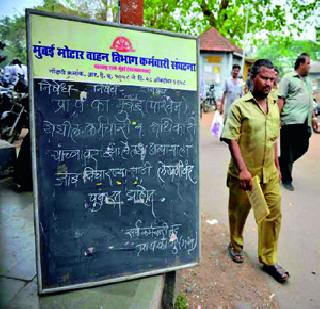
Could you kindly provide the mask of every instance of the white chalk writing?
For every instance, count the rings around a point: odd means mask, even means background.
[[[135,247],[137,251],[137,256],[144,254],[142,253],[170,250],[171,254],[176,255],[181,251],[186,251],[188,255],[195,250],[198,245],[197,232],[193,233],[196,235],[192,236],[183,234],[181,229],[183,224],[173,224],[169,225],[165,222],[157,223],[153,223],[146,227],[142,227],[142,222],[140,219],[136,221],[134,228],[123,230],[124,234],[130,237],[131,242]]]
[[[58,82],[54,80],[50,81],[46,80],[43,80],[38,83],[40,92],[44,92],[48,94],[52,94],[52,93],[57,95],[64,94],[68,94],[68,96],[70,96],[72,91],[79,91],[73,87],[76,87],[73,85]]]
[[[85,208],[89,209],[92,212],[96,212],[100,211],[103,206],[106,205],[111,206],[119,208],[118,209],[119,216],[121,216],[121,207],[124,203],[121,199],[121,191],[113,191],[109,192],[88,193],[88,199],[85,203]]]
[[[139,166],[135,166],[127,168],[120,167],[116,168],[101,169],[93,168],[88,166],[84,168],[83,172],[79,173],[71,172],[59,172],[55,173],[56,177],[56,181],[55,186],[63,186],[67,187],[72,186],[77,186],[79,181],[82,181],[83,184],[89,183],[104,182],[108,182],[109,186],[114,186],[114,179],[124,178],[128,176],[135,178],[146,175],[150,177],[152,166],[148,160],[143,165]],[[142,195],[145,202],[150,202],[150,197],[153,195],[149,192],[144,192],[140,194],[140,198]],[[143,195],[146,194],[146,196]]]
[[[183,145],[175,144],[157,144],[152,142],[147,144],[139,143],[130,145],[128,141],[121,141],[119,147],[113,142],[109,142],[107,148],[99,149],[94,148],[90,149],[61,149],[47,150],[46,153],[54,160],[60,163],[71,160],[83,161],[86,166],[92,162],[96,165],[100,159],[109,159],[113,161],[117,159],[130,160],[128,159],[137,158],[143,161],[147,158],[156,156],[157,157],[187,158],[192,155],[193,148],[192,144]]]
[[[194,165],[189,165],[187,160],[186,159],[183,163],[180,159],[177,164],[169,165],[164,164],[162,161],[158,161],[159,166],[157,169],[157,175],[160,180],[160,181],[164,182],[167,177],[172,183],[176,177],[180,179],[184,178],[186,181],[190,181],[191,183],[196,184],[197,180],[193,178],[194,170]]]
[[[154,189],[150,190],[148,190],[144,187],[140,185],[136,185],[138,186],[134,189],[129,190],[126,194],[127,197],[129,202],[133,202],[133,204],[142,204],[152,208],[151,209],[151,210],[153,217],[156,217],[154,210],[153,204],[154,202],[154,195],[155,191]]]
[[[97,85],[92,85],[93,91],[94,93],[107,94],[117,94],[119,86],[115,85],[107,85],[99,84]]]
[[[48,135],[55,136],[60,136],[66,138],[70,138],[74,143],[78,143],[78,138],[83,137],[96,137],[102,139],[109,137],[119,136],[125,139],[128,139],[127,135],[130,133],[131,129],[130,121],[126,119],[122,120],[118,120],[118,118],[116,122],[109,122],[109,118],[105,119],[102,115],[98,117],[98,122],[77,123],[73,123],[69,121],[65,121],[62,123],[55,123],[45,120],[43,122],[43,132]]]
[[[186,123],[180,122],[174,122],[171,118],[165,117],[167,118],[162,118],[160,122],[153,122],[150,126],[151,132],[154,133],[157,138],[160,136],[172,134],[180,136],[184,135],[188,133],[191,135],[195,135],[196,131],[196,122],[194,117],[190,117],[188,118]]]
[[[54,111],[54,113],[66,113],[77,114],[85,112],[86,110],[90,110],[96,111],[99,113],[108,112],[109,108],[109,100],[96,99],[96,100],[89,101],[89,102],[83,99],[81,100],[60,99],[56,100],[52,100],[52,101],[57,107]]]

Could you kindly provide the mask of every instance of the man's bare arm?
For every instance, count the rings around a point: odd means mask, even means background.
[[[278,155],[279,151],[278,153],[278,144],[279,143],[275,142],[274,147],[275,164],[275,165],[278,171],[279,175],[279,180],[281,180],[281,174],[279,162]]]
[[[223,114],[224,112],[225,98],[226,92],[224,92],[221,99],[220,104],[220,113]]]
[[[285,103],[285,100],[281,97],[279,97],[278,100],[278,105],[280,113],[282,112],[283,107]]]

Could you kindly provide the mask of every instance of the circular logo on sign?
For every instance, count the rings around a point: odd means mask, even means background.
[[[135,52],[135,50],[134,50],[131,42],[128,38],[120,36],[115,39],[110,47],[110,49],[116,50],[118,52]]]

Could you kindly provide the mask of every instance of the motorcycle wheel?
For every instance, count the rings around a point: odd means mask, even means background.
[[[0,135],[3,140],[5,140],[11,144],[12,143],[18,138],[20,134],[22,129],[22,125],[18,124],[14,129],[11,135],[10,132],[10,127],[8,130],[8,127],[1,127],[0,130]]]

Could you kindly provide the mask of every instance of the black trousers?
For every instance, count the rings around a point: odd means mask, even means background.
[[[31,152],[31,148],[30,133],[28,133],[24,138],[22,142],[19,154],[16,162],[14,174],[14,181],[18,184],[20,185],[22,190],[32,190],[33,186],[32,177],[32,169]]]
[[[292,183],[292,175],[293,163],[304,154],[306,153],[309,147],[309,139],[311,135],[311,128],[306,124],[298,124],[282,125],[280,133],[280,156],[279,160],[283,183]]]

